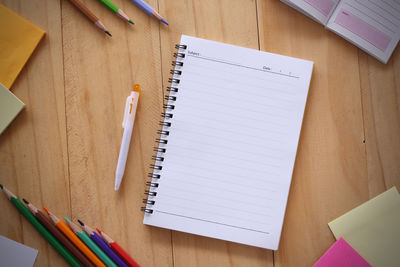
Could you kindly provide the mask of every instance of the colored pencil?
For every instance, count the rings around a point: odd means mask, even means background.
[[[141,0],[131,0],[132,2],[140,8],[146,13],[155,17],[159,20],[168,25],[168,22],[160,16],[160,14],[153,8],[147,3],[145,1]]]
[[[132,24],[134,24],[134,23],[122,10],[111,1],[109,0],[99,0],[101,3],[114,13],[118,15],[119,17]]]
[[[26,199],[23,199],[28,208],[31,212],[46,229],[55,236],[56,239],[76,257],[84,266],[92,267],[96,266],[91,263],[81,251],[77,249],[71,241],[64,236],[62,232],[60,232],[48,217],[36,208],[33,204],[29,203]]]
[[[99,19],[99,18],[92,13],[80,0],[68,0],[78,9],[91,21],[100,29],[110,36],[112,36],[110,32],[108,31],[104,25]]]
[[[107,266],[111,267],[115,267],[117,266],[105,253],[87,234],[85,234],[87,233],[74,223],[69,220],[69,219],[65,217],[65,219],[73,232],[75,232],[78,237],[99,257]]]
[[[81,225],[85,231],[90,237],[106,254],[120,267],[128,267],[128,265],[116,254],[100,236],[92,229],[88,226],[83,223],[82,221],[78,220],[78,221]]]
[[[140,267],[140,265],[133,260],[127,252],[122,249],[117,243],[106,234],[99,229],[97,227],[96,229],[105,242],[108,243],[109,246],[131,267]]]
[[[97,256],[79,239],[69,228],[65,223],[58,219],[55,215],[50,212],[45,208],[44,209],[58,229],[68,238],[70,239],[72,243],[86,255],[89,259],[91,261],[97,266],[105,267],[105,266]]]
[[[10,201],[24,216],[39,232],[64,258],[71,266],[77,267],[81,266],[76,260],[62,245],[36,218],[24,205],[17,197],[2,185],[0,183],[0,187],[6,195]]]

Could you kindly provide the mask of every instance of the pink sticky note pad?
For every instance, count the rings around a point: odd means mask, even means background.
[[[314,267],[338,267],[336,266],[345,267],[373,267],[365,260],[342,238],[341,239],[337,240],[313,266]]]

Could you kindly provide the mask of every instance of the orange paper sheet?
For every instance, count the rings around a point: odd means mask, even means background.
[[[10,88],[14,82],[23,67],[31,55],[41,39],[44,36],[45,32],[20,16],[7,8],[3,5],[0,4],[0,81],[5,87]]]

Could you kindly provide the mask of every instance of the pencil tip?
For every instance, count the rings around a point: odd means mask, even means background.
[[[163,19],[160,20],[164,23],[164,24],[169,25],[167,21]]]
[[[108,31],[104,31],[106,34],[112,37],[111,33]]]
[[[97,228],[96,229],[100,234],[101,232],[101,230]]]
[[[79,224],[82,226],[84,226],[84,223],[78,219]]]
[[[49,211],[44,207],[43,208],[48,215],[50,215]]]
[[[132,24],[133,26],[135,24],[130,18],[128,22]]]
[[[0,188],[3,189],[3,185],[1,184],[0,183]]]
[[[29,202],[25,199],[23,197],[23,201],[25,204],[29,204]]]
[[[70,222],[70,220],[66,217],[63,218],[68,222]]]

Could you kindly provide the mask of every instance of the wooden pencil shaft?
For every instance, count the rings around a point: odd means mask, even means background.
[[[94,23],[95,23],[100,20],[99,19],[80,1],[78,0],[68,0],[73,4],[84,14]]]
[[[41,222],[43,226],[49,230],[58,240],[65,247],[85,266],[94,267],[95,265],[90,262],[82,252],[78,250],[72,242],[64,236],[64,234],[53,224],[49,218],[45,216],[42,212],[39,211],[35,214],[34,214],[37,219]]]

